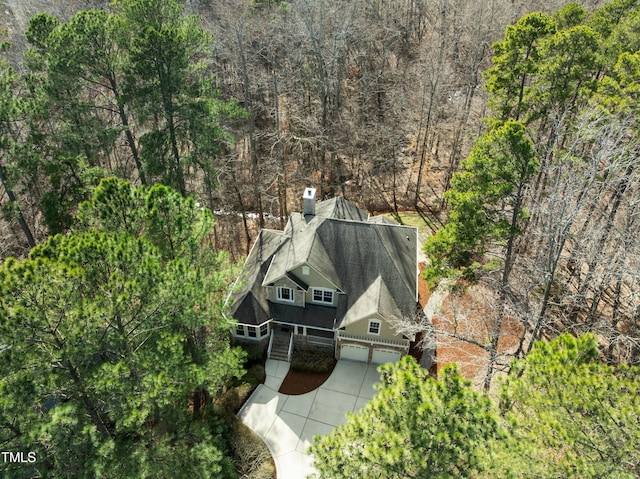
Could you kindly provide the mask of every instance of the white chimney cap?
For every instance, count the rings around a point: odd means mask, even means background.
[[[316,188],[315,190],[315,188],[308,187],[307,189],[306,187],[303,195],[303,199],[311,199],[315,201]]]
[[[315,202],[316,188],[305,188],[303,195],[303,213],[305,216],[310,215],[312,216],[315,215]]]

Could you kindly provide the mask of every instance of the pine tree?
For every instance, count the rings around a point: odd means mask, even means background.
[[[503,434],[497,416],[489,398],[471,390],[470,383],[462,378],[456,366],[447,366],[438,380],[431,378],[428,372],[420,367],[411,356],[405,356],[400,362],[381,366],[382,382],[375,397],[356,414],[349,415],[346,423],[327,436],[316,438],[309,451],[315,458],[314,465],[323,479],[337,479],[359,477],[377,477],[383,479],[472,477],[483,468],[483,458],[490,453],[489,442]]]
[[[212,401],[231,378],[240,374],[241,353],[229,346],[227,324],[221,313],[226,291],[234,273],[222,255],[209,255],[199,241],[207,235],[208,214],[166,187],[143,189],[146,198],[131,187],[129,196],[142,198],[152,206],[147,210],[128,209],[121,197],[110,196],[111,204],[99,201],[107,186],[98,187],[94,201],[83,205],[83,211],[97,215],[94,224],[80,223],[72,234],[55,236],[33,249],[26,260],[8,259],[0,268],[0,335],[3,347],[0,358],[0,440],[8,449],[35,451],[39,460],[34,464],[0,464],[3,477],[22,477],[26,474],[50,476],[111,478],[120,477],[235,477],[227,455],[222,423],[214,411]],[[190,207],[192,211],[188,222],[180,218]],[[138,222],[137,230],[120,227]],[[126,184],[113,179],[124,193]],[[204,252],[191,250],[197,244]],[[164,210],[158,217],[157,205]],[[118,203],[119,210],[109,209]]]
[[[632,478],[640,475],[640,454],[636,445],[640,442],[640,426],[637,419],[640,415],[640,403],[637,392],[640,387],[640,371],[637,366],[608,366],[600,360],[596,337],[590,334],[578,338],[565,334],[550,342],[539,341],[524,360],[517,361],[501,389],[501,408],[512,432],[512,441],[500,444],[500,458],[496,463],[496,471],[511,464],[513,477],[539,474],[548,477],[591,478]]]

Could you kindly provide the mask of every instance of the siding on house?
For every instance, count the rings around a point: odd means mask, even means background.
[[[291,270],[291,273],[306,283],[311,287],[317,287],[331,289],[335,290],[338,287],[330,281],[324,276],[319,273],[312,267],[307,264],[305,264]],[[309,271],[308,275],[303,274],[303,267],[307,267]]]
[[[316,288],[310,287],[310,288],[307,294],[306,300],[307,304],[317,304],[323,306],[331,307],[335,307],[337,303],[338,295],[337,291],[327,288]],[[314,299],[314,290],[321,292],[318,294],[324,294],[324,292],[332,292],[332,302],[324,301],[319,301]]]
[[[267,298],[269,301],[302,307],[305,307],[305,292],[299,289],[295,282],[285,277],[274,282],[274,284],[266,287],[267,291]],[[279,300],[277,296],[277,287],[286,287],[291,288],[294,292],[294,302],[284,301]]]
[[[380,314],[375,314],[366,317],[356,322],[345,327],[343,333],[348,335],[376,339],[380,339],[394,341],[399,341],[403,340],[402,334],[398,334],[394,331],[386,320]],[[369,334],[368,328],[369,328],[369,320],[376,320],[381,322],[380,334],[378,335]]]

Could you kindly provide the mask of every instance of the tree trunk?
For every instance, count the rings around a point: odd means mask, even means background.
[[[144,185],[148,185],[140,159],[136,143],[130,128],[130,126],[123,102],[118,90],[115,77],[109,75],[109,80],[110,86],[115,98],[121,122],[124,129],[125,135],[135,163],[141,183]]]
[[[19,207],[18,206],[18,210],[17,220],[30,248],[33,248],[36,244],[35,240],[29,227]],[[8,197],[9,201],[17,205],[17,200],[15,195],[8,185],[7,179],[5,173],[4,167],[0,165],[0,181],[6,192]]]
[[[186,196],[186,187],[183,173],[178,144],[175,123],[175,117],[172,99],[166,96],[165,92],[163,92],[163,96],[165,112],[165,118],[167,123],[167,127],[169,131],[170,146],[173,159],[176,185],[180,193],[184,196]]]
[[[516,235],[516,229],[521,206],[524,198],[525,183],[521,181],[518,187],[516,198],[510,224],[511,230],[506,247],[504,262],[499,294],[500,298],[500,303],[496,320],[490,336],[489,357],[484,383],[484,388],[487,392],[490,388],[498,355],[498,347],[503,320],[505,315],[507,296],[510,292],[510,275],[514,261],[513,246]],[[528,162],[523,167],[523,172],[527,170]]]
[[[275,67],[272,71],[272,76],[274,96],[276,140],[276,149],[277,161],[280,170],[278,176],[278,187],[280,208],[279,209],[279,220],[283,230],[285,226],[285,216],[288,216],[287,199],[287,192],[286,187],[287,185],[286,166],[283,152],[281,132],[279,92],[278,83]],[[273,65],[273,59],[271,59],[272,63]]]
[[[236,38],[239,51],[245,106],[249,113],[248,120],[249,154],[251,167],[252,179],[253,195],[255,199],[259,217],[259,224],[260,228],[264,227],[263,205],[261,191],[262,178],[260,177],[258,157],[256,153],[255,134],[255,112],[253,106],[253,101],[250,89],[250,82],[243,40],[243,25],[239,25],[236,29]]]

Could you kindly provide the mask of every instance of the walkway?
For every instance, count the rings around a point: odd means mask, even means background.
[[[339,360],[332,374],[321,387],[309,393],[297,396],[289,396],[277,392],[289,368],[289,364],[282,361],[267,360],[266,368],[267,378],[264,385],[259,385],[238,414],[242,421],[261,437],[269,449],[275,461],[278,479],[302,479],[316,471],[311,467],[312,459],[306,452],[315,435],[327,435],[346,421],[346,412],[358,412],[375,394],[373,384],[379,382],[380,377],[375,365]]]

